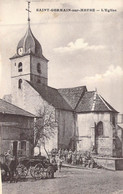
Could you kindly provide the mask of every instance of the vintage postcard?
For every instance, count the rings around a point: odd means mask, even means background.
[[[24,0],[19,1],[13,0],[1,0],[0,3],[0,157],[1,183],[0,192],[4,194],[17,194],[21,193],[46,194],[68,194],[69,192],[73,194],[107,194],[119,194],[123,192],[123,101],[123,29],[123,4],[122,0],[99,0],[79,0],[75,1],[49,0],[32,0],[28,1]]]

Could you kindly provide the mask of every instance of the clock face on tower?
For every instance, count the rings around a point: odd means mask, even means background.
[[[23,54],[23,48],[19,48],[18,50],[18,54],[21,55]]]

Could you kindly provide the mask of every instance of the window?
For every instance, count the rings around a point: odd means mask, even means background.
[[[18,88],[21,89],[22,87],[22,79],[19,79],[18,84]]]
[[[101,121],[97,124],[96,129],[96,136],[103,136],[103,122]]]
[[[41,73],[41,66],[39,62],[37,65],[37,72],[40,73]]]
[[[21,150],[25,152],[26,150],[26,141],[21,141]]]
[[[18,143],[18,155],[21,156],[27,155],[26,154],[26,141],[24,140],[20,141]]]
[[[21,61],[18,65],[18,72],[22,72],[22,64]]]

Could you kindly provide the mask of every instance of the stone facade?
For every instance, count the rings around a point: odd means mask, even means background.
[[[33,141],[32,136],[33,138],[33,129],[34,119],[32,118],[16,115],[0,114],[0,154],[3,154],[9,150],[10,150],[13,155],[18,156],[28,156],[32,154],[32,149],[31,149],[33,145],[32,146]]]
[[[56,131],[56,135],[48,141],[47,140],[46,148],[47,146],[47,150],[51,150],[53,148],[69,148],[69,146],[72,140],[76,133],[76,114],[75,114],[71,111],[64,110],[56,108],[55,108],[43,99],[39,94],[27,81],[23,80],[22,88],[20,89],[18,89],[18,87],[16,92],[12,97],[12,102],[25,110],[26,110],[33,114],[38,116],[39,109],[40,110],[44,111],[43,110],[45,106],[50,108],[49,109],[49,110],[52,109],[56,118],[56,121],[58,121],[58,125]]]
[[[75,147],[74,142],[72,142],[74,138],[76,135],[76,114],[73,112],[61,110],[56,110],[57,114],[58,124],[58,147],[64,149],[69,149],[70,147],[74,149]]]
[[[37,82],[42,83],[46,85],[47,85],[48,77],[48,66],[47,61],[38,57],[34,56],[31,55],[30,58],[30,65],[31,71],[30,69],[31,74],[31,78],[30,80],[32,83],[35,82],[33,83]],[[37,65],[40,64],[40,69],[37,70]]]
[[[47,85],[47,61],[38,57],[36,57],[32,55],[27,55],[25,56],[16,58],[12,58],[11,61],[11,73],[12,91],[14,96],[15,92],[19,86],[19,80],[22,79],[22,80],[25,79],[32,82],[33,83],[42,83]],[[21,62],[21,66],[22,64],[20,71],[19,69],[19,65]],[[39,68],[38,66],[39,64]]]
[[[98,155],[105,156],[115,156],[116,153],[113,151],[114,147],[114,131],[116,128],[116,127],[112,122],[112,113],[86,113],[84,114],[78,114],[77,118],[78,122],[78,129],[79,133],[78,140],[77,148],[78,150],[87,151],[92,151],[93,147],[97,148],[95,150]],[[115,121],[116,123],[117,115],[117,114],[115,114]],[[99,125],[101,126],[99,129]]]

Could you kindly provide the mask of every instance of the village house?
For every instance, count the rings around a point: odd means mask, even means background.
[[[30,25],[30,18],[28,18],[28,24],[26,33],[19,42],[17,46],[15,55],[10,58],[11,62],[11,102],[16,105],[26,110],[35,115],[37,115],[39,109],[43,109],[45,105],[50,107],[49,108],[53,109],[55,117],[58,123],[56,130],[56,134],[50,140],[46,145],[49,152],[52,148],[75,149],[83,151],[89,151],[93,150],[96,154],[100,155],[113,156],[118,156],[119,154],[117,147],[116,139],[117,135],[117,116],[118,112],[108,103],[99,95],[97,91],[88,91],[86,86],[82,86],[71,88],[64,88],[58,89],[48,86],[48,60],[44,57],[41,45],[35,37],[32,32]],[[8,101],[8,96],[5,96],[4,99]]]
[[[11,154],[15,156],[28,156],[32,154],[33,142],[33,137],[34,119],[34,115],[20,108],[1,99],[0,100],[0,155],[3,154],[9,150],[10,150]]]

